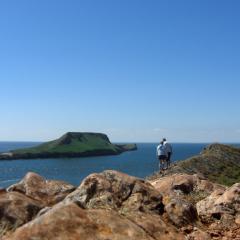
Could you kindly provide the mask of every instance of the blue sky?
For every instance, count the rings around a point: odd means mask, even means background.
[[[180,0],[113,0],[43,0],[39,1],[27,0],[2,0],[0,4],[0,107],[1,111],[0,124],[0,140],[41,140],[47,140],[55,138],[68,131],[93,131],[107,133],[112,141],[129,141],[152,142],[159,141],[163,136],[174,142],[240,142],[240,112],[239,108],[240,98],[240,17],[239,12],[240,4],[239,0]]]

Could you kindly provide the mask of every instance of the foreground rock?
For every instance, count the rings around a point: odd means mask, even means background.
[[[32,199],[20,193],[16,192],[12,192],[8,193],[8,192],[1,191],[0,194],[0,220],[1,226],[0,237],[4,232],[2,231],[6,231],[14,229],[33,219],[37,214],[43,207],[43,205],[38,201]]]
[[[173,174],[157,179],[148,181],[163,194],[163,202],[168,219],[170,219],[174,225],[179,227],[183,231],[187,233],[188,239],[240,239],[240,186],[239,182],[228,188],[224,186],[211,182],[202,176],[196,174],[192,175],[181,173],[183,174]]]
[[[133,177],[126,174],[115,171],[109,170],[99,174],[92,174],[86,178],[76,190],[67,196],[64,202],[68,203],[71,202],[75,203],[84,208],[100,208],[111,209],[119,211],[123,213],[132,211],[149,212],[153,212],[161,215],[164,211],[164,207],[162,203],[162,196],[160,192],[156,190],[153,186],[144,180]]]
[[[19,228],[12,234],[6,235],[4,239],[19,239],[23,240],[32,239],[129,239],[184,239],[184,235],[180,232],[170,223],[164,222],[161,216],[164,212],[164,207],[162,201],[162,194],[149,183],[143,180],[115,171],[104,171],[103,173],[97,174],[92,174],[86,178],[78,188],[67,196],[64,200],[50,208],[45,208],[39,213],[35,219]],[[35,179],[38,177],[31,173],[20,185],[14,186],[21,190],[28,177]],[[32,194],[35,198],[40,196]]]
[[[39,201],[45,206],[51,206],[59,202],[64,199],[67,195],[76,189],[73,185],[63,182],[64,181],[47,180],[41,176],[35,173],[29,172],[31,173],[26,174],[22,181],[11,186],[6,190],[9,192],[19,192],[31,198]]]
[[[196,207],[190,203],[183,200],[177,199],[172,199],[166,206],[166,213],[167,213],[169,218],[175,225],[179,227],[184,226],[189,224],[193,224],[198,219]]]
[[[183,173],[179,173],[170,175],[153,180],[148,181],[159,191],[163,194],[164,205],[168,203],[170,199],[177,197],[182,198],[193,203],[195,203],[202,199],[206,197],[211,193],[216,190],[221,190],[225,191],[226,187],[219,184],[213,183],[203,177],[196,174],[192,175],[187,174]]]
[[[167,216],[175,225],[179,227],[183,227],[187,225],[195,225],[198,220],[198,216],[195,204],[206,197],[214,190],[218,189],[225,190],[225,187],[218,184],[211,183],[207,180],[200,177],[196,174],[195,175],[183,174],[174,174],[172,175],[149,181],[158,191],[162,193],[163,197],[163,202]]]
[[[214,192],[209,196],[201,201],[197,203],[197,207],[198,213],[202,221],[209,223],[218,220],[227,225],[235,223],[239,224],[240,208],[240,183],[237,183],[225,191],[216,191]]]
[[[152,216],[143,216],[140,224],[138,224],[139,220],[135,222],[127,218],[120,215],[114,211],[100,209],[88,210],[82,209],[74,203],[71,203],[54,208],[30,223],[16,230],[14,234],[9,237],[4,238],[5,240],[9,239],[14,240],[28,240],[37,239],[46,240],[50,239],[73,240],[81,239],[88,240],[104,240],[108,239],[115,240],[123,240],[127,239],[138,240],[152,240],[156,239],[155,236],[159,236],[159,239],[183,239],[184,236],[172,227],[167,227],[167,225],[160,221],[152,224],[151,220],[153,220]],[[146,218],[143,225],[144,217]]]

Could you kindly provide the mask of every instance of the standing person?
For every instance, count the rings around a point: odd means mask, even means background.
[[[166,150],[167,157],[166,162],[167,160],[167,168],[171,167],[170,166],[171,160],[172,151],[172,147],[171,144],[167,142],[166,138],[163,138],[163,142]]]
[[[160,173],[164,168],[164,164],[165,164],[167,159],[167,155],[166,148],[163,141],[161,141],[159,145],[157,147],[157,154],[159,161],[159,167]]]

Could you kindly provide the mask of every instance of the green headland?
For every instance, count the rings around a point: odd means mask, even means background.
[[[58,139],[41,144],[35,147],[19,149],[0,154],[0,160],[7,159],[31,159],[35,158],[68,157],[80,157],[89,156],[112,155],[116,155],[126,151],[136,150],[137,148],[136,144],[126,144],[120,145],[111,143],[107,135],[101,133],[79,132],[68,132]]]
[[[170,169],[167,170],[163,175],[171,175],[176,173],[197,174],[202,177],[210,180],[210,181],[224,185],[230,186],[235,183],[240,181],[240,148],[232,146],[220,144],[215,143],[207,146],[200,154],[185,160],[179,161],[173,164]],[[158,174],[149,177],[149,179],[154,179],[159,177]]]

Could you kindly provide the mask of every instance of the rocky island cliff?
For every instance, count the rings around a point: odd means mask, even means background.
[[[35,173],[28,173],[20,182],[0,191],[0,204],[1,240],[27,240],[38,239],[45,240],[49,239],[66,240],[104,240],[108,239],[115,240],[165,240],[170,239],[174,240],[181,239],[198,240],[219,239],[240,239],[240,184],[237,177],[226,185],[218,183],[222,172],[212,170],[212,164],[216,161],[216,167],[226,164],[230,170],[230,163],[234,163],[231,169],[240,169],[240,153],[239,149],[217,144],[209,146],[203,153],[196,157],[196,162],[191,159],[179,162],[163,175],[156,174],[145,180],[112,170],[107,170],[101,173],[94,173],[85,178],[80,185],[76,187],[64,182],[53,180],[47,180]],[[226,175],[226,179],[231,176]]]
[[[106,134],[99,133],[79,132],[68,132],[58,139],[41,144],[35,147],[14,150],[4,153],[0,153],[0,160],[21,159],[49,158],[72,157],[85,157],[92,156],[115,155],[120,154],[126,151],[136,150],[137,148],[136,144],[112,144]]]

